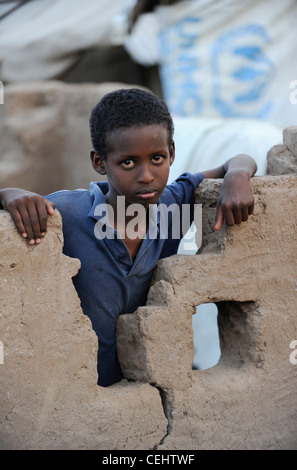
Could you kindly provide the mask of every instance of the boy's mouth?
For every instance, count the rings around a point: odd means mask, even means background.
[[[149,189],[142,190],[137,193],[138,196],[142,199],[147,199],[154,198],[156,195],[157,191],[158,190],[149,188]]]

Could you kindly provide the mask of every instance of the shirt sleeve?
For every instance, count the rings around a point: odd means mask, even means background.
[[[183,204],[194,204],[194,194],[195,190],[204,179],[204,175],[200,172],[192,174],[186,172],[182,174],[172,183],[166,187],[162,196],[159,201],[168,205],[174,203],[178,204],[180,206]]]
[[[162,214],[165,214],[164,218],[166,227],[165,231],[166,235],[160,258],[164,258],[177,253],[178,247],[181,239],[190,227],[194,220],[195,196],[195,190],[204,179],[204,175],[201,173],[189,174],[191,173],[184,173],[172,183],[166,187],[162,196],[159,201],[160,221],[160,232],[162,237]],[[166,207],[163,212],[161,206]]]

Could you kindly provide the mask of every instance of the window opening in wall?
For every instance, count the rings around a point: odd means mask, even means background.
[[[177,254],[190,255],[195,255],[201,246],[202,242],[202,205],[197,203],[195,210],[195,215],[198,228],[193,222],[190,227],[181,240],[179,246]]]
[[[210,368],[216,365],[220,358],[221,354],[219,336],[218,323],[217,319],[218,315],[218,309],[215,303],[205,303],[207,304],[202,304],[196,307],[196,312],[192,317],[192,321],[194,344],[194,358],[192,368],[201,370]]]
[[[254,301],[218,301],[216,304],[210,303],[200,305],[196,307],[196,312],[193,316],[192,320],[194,341],[194,354],[193,369],[208,369],[216,365],[218,361],[223,359],[230,364],[240,366],[252,358],[252,360],[257,362],[257,366],[261,368],[262,360],[259,347],[255,342],[255,329],[259,329],[257,325],[261,322],[261,317],[258,304]]]

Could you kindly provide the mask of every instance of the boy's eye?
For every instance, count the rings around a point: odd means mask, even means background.
[[[164,158],[164,157],[160,155],[156,155],[152,157],[152,160],[154,164],[161,164],[163,162]]]
[[[129,168],[129,169],[134,167],[135,163],[134,161],[130,159],[127,159],[123,161],[122,160],[121,165],[125,168]]]

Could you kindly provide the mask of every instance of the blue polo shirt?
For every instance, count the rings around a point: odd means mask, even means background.
[[[120,381],[123,377],[117,357],[115,327],[118,314],[133,313],[140,305],[145,305],[149,286],[153,271],[159,259],[176,254],[181,237],[176,237],[176,211],[168,211],[168,233],[162,229],[162,207],[182,208],[182,204],[191,205],[189,224],[193,221],[194,190],[204,178],[200,172],[195,174],[184,173],[175,181],[166,187],[158,203],[150,208],[149,232],[143,240],[137,256],[133,262],[128,250],[119,233],[112,228],[114,237],[99,237],[97,233],[102,233],[102,224],[107,222],[101,209],[106,202],[105,196],[108,191],[108,182],[90,182],[90,190],[80,189],[72,191],[62,190],[51,194],[45,197],[54,202],[62,217],[63,224],[64,244],[63,251],[65,255],[80,259],[81,267],[73,282],[81,302],[82,310],[90,319],[99,341],[98,356],[98,385],[107,386]],[[183,224],[181,214],[179,224]]]

